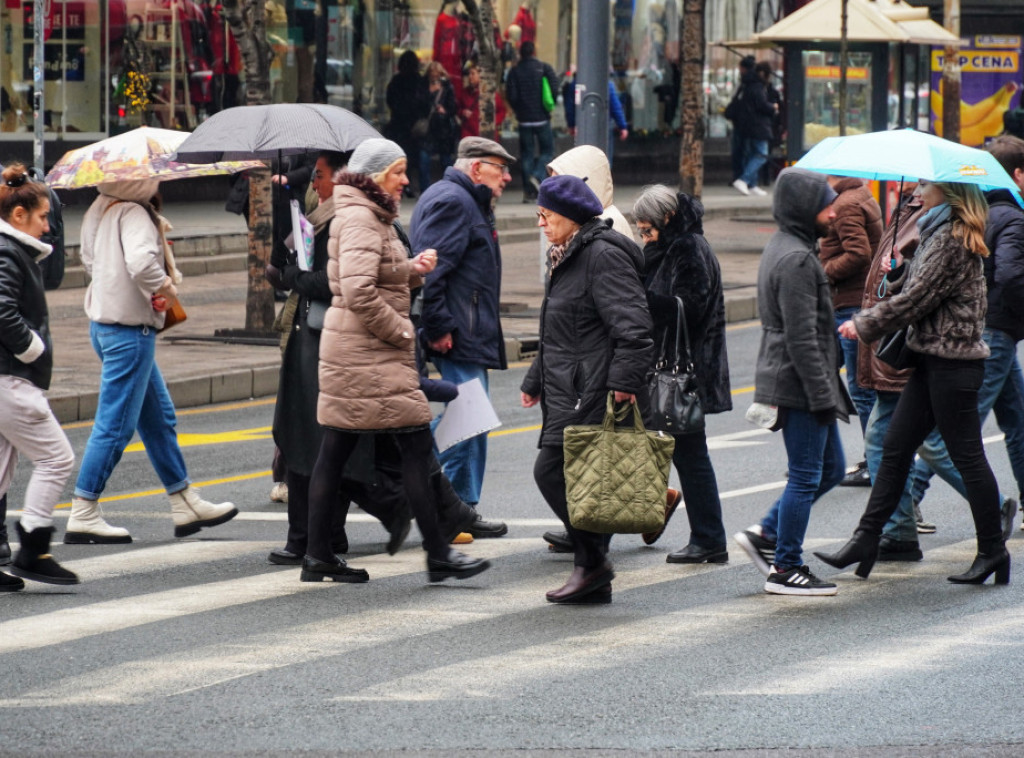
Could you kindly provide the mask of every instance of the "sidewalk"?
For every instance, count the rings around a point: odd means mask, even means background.
[[[170,235],[187,276],[180,290],[189,320],[158,339],[157,361],[178,408],[275,395],[281,355],[276,346],[232,344],[211,340],[216,329],[242,329],[245,324],[245,304],[247,287],[245,223],[241,217],[224,211],[221,203],[176,203],[165,206],[164,215],[176,226]],[[706,187],[703,199],[706,208],[705,233],[719,259],[726,289],[727,320],[734,322],[756,318],[756,279],[760,250],[774,229],[770,214],[771,198],[744,197],[729,187]],[[543,296],[540,237],[535,225],[536,205],[522,203],[517,191],[501,199],[496,210],[503,255],[502,321],[511,360],[529,360],[536,347],[539,311]],[[71,269],[62,289],[48,293],[55,362],[53,381],[48,394],[57,417],[63,422],[92,419],[97,404],[100,366],[89,341],[89,324],[82,307],[85,291]],[[67,206],[64,216],[67,244],[76,246],[85,207]],[[617,206],[626,214],[643,188],[629,185],[617,189]],[[403,202],[401,219],[407,225],[416,201]]]

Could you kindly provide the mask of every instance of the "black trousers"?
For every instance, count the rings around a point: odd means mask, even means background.
[[[564,455],[562,447],[542,447],[535,462],[534,477],[539,490],[554,513],[563,523],[575,547],[574,564],[591,570],[605,563],[609,539],[607,535],[576,529],[571,524],[569,518],[564,470]]]
[[[857,528],[879,536],[884,525],[896,509],[916,452],[933,428],[938,428],[953,462],[963,479],[976,531],[979,551],[986,552],[1003,544],[1001,527],[999,489],[984,452],[978,408],[978,392],[984,377],[984,361],[946,359],[925,355],[904,388],[896,407],[883,443],[882,458],[868,504]]]
[[[332,520],[339,505],[338,493],[341,486],[345,464],[359,441],[360,434],[328,428],[324,430],[319,456],[312,472],[309,489],[309,513],[307,554],[320,561],[332,561],[332,553],[330,548]],[[432,489],[429,485],[429,466],[433,442],[429,428],[418,431],[393,434],[401,459],[402,480],[408,501],[424,541],[424,547],[430,558],[445,559],[450,549],[439,531],[437,513]]]

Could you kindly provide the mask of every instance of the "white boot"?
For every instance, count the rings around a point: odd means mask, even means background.
[[[132,539],[127,529],[109,525],[102,517],[102,513],[98,501],[73,497],[71,514],[67,524],[63,544],[120,544],[131,543]]]
[[[227,522],[236,516],[239,510],[230,502],[216,504],[203,500],[196,489],[189,486],[184,490],[169,495],[175,527],[175,537],[184,537],[194,534],[204,527],[211,527]]]

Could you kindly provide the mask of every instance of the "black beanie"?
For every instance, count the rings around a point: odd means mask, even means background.
[[[604,209],[600,201],[583,179],[569,175],[556,175],[545,179],[540,185],[537,203],[541,207],[562,215],[580,225],[603,213]]]

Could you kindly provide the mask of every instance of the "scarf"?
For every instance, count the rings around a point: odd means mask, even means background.
[[[567,249],[577,234],[580,229],[576,229],[563,243],[558,244],[554,244],[550,247],[548,252],[549,264],[549,271],[553,271],[564,259]]]
[[[321,201],[307,216],[308,221],[314,225],[315,234],[319,234],[330,222],[334,217],[334,199],[333,194],[328,199]]]
[[[921,243],[929,236],[940,226],[951,218],[952,212],[949,203],[943,203],[930,209],[917,220],[917,224],[920,231]]]

